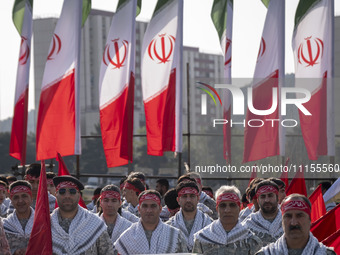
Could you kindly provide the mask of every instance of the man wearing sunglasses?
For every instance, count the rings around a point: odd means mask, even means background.
[[[53,253],[58,254],[72,254],[76,255],[83,254],[90,255],[95,254],[100,255],[113,254],[113,249],[111,241],[106,229],[105,223],[96,215],[82,208],[78,204],[80,197],[80,190],[84,189],[83,184],[75,178],[71,176],[66,175],[64,176],[54,177],[53,182],[56,188],[56,197],[59,208],[55,209],[51,215],[51,223],[52,237]]]

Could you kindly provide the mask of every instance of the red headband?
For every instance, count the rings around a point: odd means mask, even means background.
[[[32,192],[30,188],[26,186],[22,185],[23,186],[15,186],[15,187],[11,189],[10,194],[11,199],[15,194],[20,193],[26,193],[30,195],[31,196],[32,196]]]
[[[262,186],[257,190],[256,195],[258,198],[261,194],[268,193],[273,193],[278,194],[278,190],[273,186],[269,185],[264,185],[266,186]]]
[[[106,190],[108,191],[103,191],[100,196],[100,198],[101,200],[107,198],[115,198],[119,200],[120,202],[121,196],[120,198],[120,193],[116,192],[118,191]]]
[[[54,179],[47,179],[47,185],[54,185],[53,180]]]
[[[185,194],[196,194],[194,195],[198,196],[198,192],[195,188],[191,187],[185,187],[181,189],[178,193],[178,197],[180,197]]]
[[[25,175],[25,179],[26,181],[33,180],[39,180],[40,177],[36,177],[28,174]]]
[[[7,189],[4,185],[0,185],[0,190],[7,191]]]
[[[311,214],[311,210],[309,206],[305,201],[299,200],[290,200],[288,201],[287,201],[283,204],[281,206],[282,215],[284,215],[287,211],[292,210],[297,210],[302,211],[308,214],[310,218]]]
[[[79,191],[79,190],[78,186],[74,183],[69,181],[65,181],[60,183],[59,183],[56,188],[56,191],[59,191],[59,189],[64,188],[74,188]]]
[[[133,185],[127,182],[124,184],[124,189],[127,189],[132,190],[138,193],[138,194],[142,192]]]
[[[121,185],[120,183],[120,189],[121,191],[124,187],[124,181]]]
[[[140,197],[139,201],[139,205],[141,205],[144,201],[149,200],[151,200],[155,202],[160,206],[161,206],[161,202],[159,197],[158,196],[154,194],[148,193],[149,194],[145,194]]]
[[[213,198],[213,193],[209,190],[203,190],[203,192],[204,192],[209,196],[212,198]]]
[[[235,202],[239,207],[240,205],[240,200],[238,196],[234,193],[230,193],[231,192],[227,193],[224,193],[220,194],[217,198],[216,204],[216,208],[218,207],[221,202],[228,201]]]

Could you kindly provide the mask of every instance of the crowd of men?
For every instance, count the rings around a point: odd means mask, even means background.
[[[136,254],[191,253],[208,254],[258,254],[287,255],[336,254],[332,249],[323,245],[310,233],[311,221],[311,203],[304,195],[293,194],[286,197],[284,181],[274,178],[267,179],[255,178],[246,190],[245,201],[237,187],[223,185],[215,193],[214,198],[212,188],[202,187],[202,180],[199,174],[192,172],[178,178],[176,188],[170,189],[167,179],[158,179],[155,190],[148,187],[143,173],[133,172],[121,180],[120,187],[109,185],[95,191],[92,201],[86,209],[78,205],[84,186],[79,180],[71,176],[56,176],[52,173],[47,174],[48,182],[53,254],[96,255],[119,254],[123,255]],[[24,180],[15,180],[11,178],[0,177],[0,254],[25,254],[33,225],[34,213],[40,174],[40,164],[31,164],[26,170]],[[253,206],[246,205],[249,201]]]

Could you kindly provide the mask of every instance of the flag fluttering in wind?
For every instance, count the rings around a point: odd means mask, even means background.
[[[26,161],[27,126],[28,110],[29,79],[31,48],[32,26],[32,18],[33,0],[15,0],[13,8],[13,22],[21,37],[20,49],[17,72],[14,108],[14,113],[12,123],[9,154],[20,161],[21,165],[25,165]]]
[[[292,43],[295,61],[295,86],[309,91],[312,97],[303,105],[307,111],[303,112],[299,110],[300,124],[309,159],[313,160],[317,160],[319,155],[334,155],[334,109],[333,94],[334,88],[332,79],[334,76],[333,50],[334,32],[334,0],[300,0],[296,11],[295,20],[295,25]],[[303,96],[301,93],[296,96],[301,99]]]
[[[323,244],[329,247],[333,247],[336,254],[340,254],[340,229],[334,233],[330,236],[326,238],[326,239],[322,241]]]
[[[80,38],[82,20],[87,20],[82,15],[82,1],[71,1],[65,0],[63,6],[61,14],[56,26],[52,39],[45,67],[41,91],[38,114],[36,143],[37,149],[37,160],[44,159],[54,158],[57,151],[64,155],[78,155],[81,153],[80,130],[79,88]],[[87,0],[84,10],[86,16],[89,10],[90,1]]]
[[[252,86],[252,105],[248,105],[244,135],[244,151],[243,162],[247,162],[257,160],[276,155],[284,155],[284,137],[282,128],[279,121],[266,121],[280,119],[279,109],[278,104],[280,87],[285,74],[284,70],[285,14],[285,1],[279,0],[264,1],[268,3],[268,9],[259,49],[254,76],[254,82]],[[263,111],[261,116],[255,110]]]
[[[285,184],[285,189],[287,190],[289,182],[288,177],[288,166],[289,158],[287,158],[285,164],[285,166],[286,170],[282,171],[280,178]]]
[[[211,12],[211,17],[219,36],[220,42],[224,57],[224,76],[227,84],[231,84],[231,80],[232,46],[232,35],[233,13],[233,0],[214,0]],[[224,149],[223,153],[225,160],[226,158],[227,164],[231,162],[231,125],[223,125],[224,143]],[[231,95],[229,90],[223,89],[223,118],[230,123],[231,113]]]
[[[326,209],[325,204],[323,199],[321,183],[314,191],[309,198],[310,201],[312,205],[311,212],[311,222],[314,222],[324,215],[326,213]]]
[[[57,153],[57,155],[56,159],[59,163],[58,170],[58,176],[70,175],[70,174],[63,159],[60,154],[61,153]],[[86,205],[82,197],[81,195],[78,204],[84,208],[87,209]],[[57,200],[56,203],[55,208],[57,208],[58,207]]]
[[[156,5],[152,18],[148,26],[144,36],[142,48],[142,64],[141,73],[143,97],[145,112],[147,135],[147,151],[149,155],[162,156],[164,151],[169,151],[182,152],[182,56],[183,40],[182,36],[183,30],[183,0],[173,0],[165,1],[159,0]]]
[[[307,192],[304,175],[304,169],[302,165],[295,175],[293,179],[286,190],[286,196],[295,193],[301,194],[307,197]]]
[[[124,165],[133,160],[133,119],[134,97],[135,75],[135,21],[137,0],[120,0],[118,4],[117,10],[113,17],[105,48],[102,59],[99,84],[100,104],[100,115],[101,131],[104,150],[108,167],[114,167]]]
[[[45,165],[44,160],[41,163],[41,169],[37,196],[35,209],[33,226],[26,251],[26,255],[48,255],[52,254],[52,242],[51,225],[50,216],[48,195],[47,186],[47,181]]]

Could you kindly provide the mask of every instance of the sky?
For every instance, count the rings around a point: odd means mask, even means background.
[[[267,10],[260,0],[234,0],[234,7],[232,59],[232,78],[249,78],[253,76],[261,36]],[[15,28],[12,21],[12,9],[14,0],[2,0],[2,5],[0,11],[0,32],[1,36],[0,45],[0,56],[2,61],[0,61],[0,120],[13,116],[14,95],[16,78],[16,73],[19,50],[20,37]],[[217,34],[210,17],[210,13],[213,0],[184,0],[184,22],[183,41],[185,46],[190,46],[197,47],[203,52],[209,53],[222,54]],[[286,0],[286,43],[285,72],[290,73],[294,72],[293,54],[291,48],[291,43],[295,11],[299,0]],[[34,0],[33,18],[59,17],[61,11],[63,0]],[[138,21],[149,21],[157,0],[142,0],[142,10],[140,14],[137,18]],[[114,12],[116,8],[118,0],[92,0],[92,8]],[[29,109],[34,108],[34,86],[33,65],[31,61]],[[335,14],[340,16],[340,0],[335,0]]]

